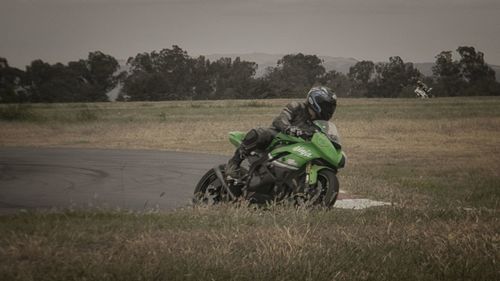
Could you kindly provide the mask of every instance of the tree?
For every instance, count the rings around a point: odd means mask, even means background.
[[[119,68],[119,64],[117,60],[113,57],[109,55],[103,53],[99,51],[89,53],[86,63],[87,68],[91,84],[95,86],[98,91],[102,93],[106,93],[114,88],[117,84],[117,80],[115,74]]]
[[[435,89],[436,93],[443,96],[500,95],[500,85],[496,80],[494,70],[485,62],[483,52],[476,51],[474,47],[465,46],[461,46],[456,49],[461,59],[457,60],[453,60],[452,55],[452,51],[443,51],[437,55],[435,65],[433,68],[433,74],[436,82]]]
[[[286,55],[278,61],[276,67],[269,69],[265,77],[269,82],[269,85],[273,92],[272,96],[277,97],[303,97],[306,92],[316,83],[318,83],[325,73],[325,69],[322,64],[322,60],[315,55],[305,55],[301,53]]]
[[[226,99],[234,98],[237,94],[231,82],[232,68],[232,58],[223,57],[214,62],[210,64],[210,72],[212,75],[214,90],[213,95],[209,98]]]
[[[154,51],[149,54],[147,53],[138,54],[136,57],[128,59],[127,64],[130,66],[131,72],[124,81],[124,85],[122,89],[122,94],[126,96],[131,100],[154,100],[152,101],[165,100],[190,99],[194,97],[196,93],[193,85],[192,68],[192,61],[188,54],[178,46],[174,45],[171,49],[164,49],[159,52]]]
[[[437,95],[442,96],[454,96],[459,95],[460,91],[464,86],[465,82],[462,76],[459,64],[452,59],[452,51],[443,51],[436,56],[435,64],[432,69],[434,77],[436,78],[436,85],[434,91]]]
[[[234,60],[230,58],[222,58],[212,63],[204,57],[192,58],[183,50],[177,46],[173,46],[172,49],[164,49],[159,52],[137,54],[135,58],[129,58],[127,63],[130,67],[130,73],[124,81],[124,86],[122,90],[122,96],[130,100],[161,100],[184,99],[198,99],[251,98],[256,85],[254,77],[257,66],[254,62],[242,61],[239,57]]]
[[[25,102],[29,101],[29,89],[26,83],[26,75],[24,71],[9,66],[7,59],[0,57],[0,103],[16,103]]]
[[[168,92],[165,93],[169,99],[191,99],[194,95],[191,81],[192,77],[191,70],[191,59],[186,52],[176,45],[175,45],[170,49],[162,49],[159,53],[153,52],[152,54],[154,66],[158,69],[158,72],[162,74],[162,78],[166,80],[164,84],[168,85]]]
[[[371,61],[359,61],[361,62],[357,62],[354,66],[350,67],[348,74],[348,77],[357,83],[367,84],[369,80],[371,80],[374,74],[375,70],[375,64]]]
[[[474,47],[460,46],[457,51],[461,57],[458,63],[463,77],[467,84],[467,88],[462,92],[466,95],[500,95],[500,86],[495,77],[495,71],[485,63],[483,52],[476,51]]]
[[[337,96],[344,97],[352,97],[354,94],[352,90],[354,84],[352,80],[346,75],[340,72],[334,71],[336,70],[331,70],[324,75],[320,80],[322,85],[327,86],[335,92]]]
[[[254,77],[256,71],[257,65],[253,62],[242,61],[238,56],[233,62],[231,58],[222,58],[214,62],[210,66],[211,72],[213,75],[213,79],[215,87],[214,95],[218,98],[234,98],[239,99],[248,98],[252,98],[252,91],[254,88],[256,83]]]
[[[106,93],[116,85],[117,81],[115,74],[119,67],[117,60],[111,56],[98,51],[89,53],[87,60],[70,61],[67,65],[59,63],[52,65],[41,60],[34,60],[27,68],[27,78],[30,84],[31,98],[31,102],[83,102],[108,101]]]
[[[423,75],[414,67],[412,63],[406,63],[398,56],[389,57],[389,63],[378,63],[375,67],[376,72],[375,85],[368,93],[368,96],[393,97],[397,97],[401,95],[403,89],[412,85]]]
[[[210,61],[203,56],[199,56],[198,58],[192,59],[191,66],[192,64],[192,83],[194,94],[193,99],[208,99],[214,92],[214,84],[210,67]]]
[[[27,74],[31,82],[31,86],[33,94],[33,102],[79,102],[90,101],[85,98],[85,93],[82,93],[84,87],[80,87],[86,83],[80,79],[72,70],[60,63],[51,65],[40,60],[35,60],[27,68]],[[86,92],[89,89],[85,89]]]
[[[462,74],[466,81],[473,84],[479,81],[490,80],[495,80],[495,72],[485,63],[484,58],[484,54],[481,52],[476,52],[474,47],[460,46],[462,47],[458,47],[457,51],[461,57],[459,64]]]
[[[352,85],[352,89],[351,94],[355,96],[366,96],[368,93],[370,88],[372,88],[372,85],[375,74],[375,64],[371,61],[360,61],[350,68],[347,76],[350,80]]]

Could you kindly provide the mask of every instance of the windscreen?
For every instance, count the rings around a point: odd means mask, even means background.
[[[313,122],[321,131],[327,135],[330,140],[330,141],[335,142],[339,144],[341,144],[340,138],[338,132],[338,131],[334,123],[327,121],[321,120],[317,120]]]

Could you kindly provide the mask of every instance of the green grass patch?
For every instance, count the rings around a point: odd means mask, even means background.
[[[98,119],[98,115],[95,109],[93,110],[87,107],[88,108],[84,108],[77,111],[75,117],[75,121],[80,122],[88,122],[97,121]]]
[[[101,111],[98,107],[86,104],[78,104],[66,107],[57,106],[47,107],[44,105],[30,105],[16,104],[14,105],[8,105],[0,106],[0,120],[7,121],[13,121],[31,122],[39,124],[68,123],[79,123],[94,122],[100,120]]]
[[[37,119],[35,114],[33,111],[31,106],[22,104],[12,104],[14,105],[10,105],[0,106],[0,120],[7,121],[33,121]]]
[[[466,98],[446,98],[425,100],[405,99],[369,99],[368,102],[344,102],[340,98],[338,108],[338,114],[344,116],[349,120],[367,120],[390,119],[419,120],[436,120],[444,118],[453,119],[461,119],[481,116],[484,117],[500,117],[500,100],[496,98],[483,98],[479,97],[474,99]]]

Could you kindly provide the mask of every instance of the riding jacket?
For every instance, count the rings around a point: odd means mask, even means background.
[[[304,131],[309,131],[313,132],[315,128],[308,110],[306,102],[292,102],[286,105],[286,106],[277,117],[273,120],[272,124],[272,128],[276,130],[281,132],[285,132],[290,126],[295,126],[299,128]]]
[[[278,132],[286,133],[287,129],[294,126],[305,132],[311,133],[315,131],[315,127],[308,111],[306,102],[298,103],[300,102],[292,102],[287,105],[273,121],[271,127],[267,128],[258,128],[250,130],[242,141],[242,144],[237,151],[236,155],[241,158],[234,158],[237,159],[243,159],[244,155],[248,155],[248,153],[256,149],[265,149],[272,141]]]

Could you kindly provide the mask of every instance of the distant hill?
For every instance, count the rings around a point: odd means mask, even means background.
[[[432,74],[432,68],[434,65],[434,63],[427,63],[423,62],[425,63],[414,63],[415,68],[417,68],[423,75],[427,76],[431,76]]]
[[[319,57],[324,60],[323,65],[327,71],[335,70],[346,74],[349,72],[349,68],[355,65],[355,64],[359,61],[353,58],[332,57],[326,56],[321,56]]]

